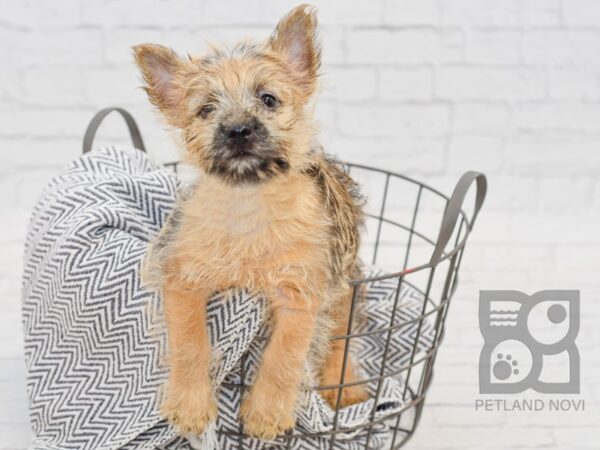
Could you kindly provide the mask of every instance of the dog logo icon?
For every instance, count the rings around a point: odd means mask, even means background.
[[[553,393],[576,394],[580,392],[580,357],[575,342],[579,329],[579,311],[580,292],[575,290],[547,290],[528,295],[518,291],[502,290],[480,291],[479,317],[480,329],[484,339],[484,344],[480,357],[479,378],[481,394],[512,394],[522,392],[529,388],[541,393]]]

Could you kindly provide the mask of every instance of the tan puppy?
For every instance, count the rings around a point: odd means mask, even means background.
[[[293,9],[279,24],[271,38],[262,45],[243,43],[228,51],[215,49],[205,57],[183,59],[167,48],[155,45],[135,46],[135,58],[143,74],[149,98],[170,125],[180,129],[186,146],[185,158],[205,173],[192,195],[181,202],[151,250],[148,261],[151,270],[158,273],[164,299],[169,345],[170,375],[162,412],[181,432],[200,433],[216,415],[217,410],[209,376],[211,350],[206,327],[206,302],[214,292],[234,287],[263,293],[268,300],[272,319],[272,335],[263,356],[259,372],[242,405],[241,414],[247,434],[270,439],[295,425],[295,406],[307,359],[318,369],[322,385],[340,383],[344,341],[327,342],[332,334],[345,334],[352,291],[348,281],[358,275],[357,253],[362,216],[357,186],[334,160],[324,154],[317,141],[317,128],[309,103],[316,90],[321,53],[316,38],[316,19],[314,10],[304,5]],[[343,389],[342,406],[366,399],[366,393],[361,385]],[[336,405],[338,389],[323,392],[330,405]],[[346,372],[346,382],[357,380],[350,361]]]

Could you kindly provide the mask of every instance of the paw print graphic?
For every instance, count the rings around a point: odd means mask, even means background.
[[[575,340],[579,330],[579,314],[580,292],[575,290],[546,290],[537,292],[530,295],[516,290],[481,290],[480,294],[479,311],[479,323],[484,342],[480,355],[479,374],[480,393],[491,394],[515,394],[531,389],[541,393],[580,393],[580,358]]]
[[[493,372],[495,377],[499,380],[505,380],[509,379],[513,375],[519,375],[518,362],[515,358],[514,360],[511,354],[502,355],[504,354],[498,352],[497,356],[497,360],[493,367]]]

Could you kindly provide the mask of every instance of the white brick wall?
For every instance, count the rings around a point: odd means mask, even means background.
[[[319,0],[324,50],[324,89],[318,111],[323,123],[323,143],[344,159],[378,165],[414,176],[449,193],[460,173],[468,169],[481,169],[489,175],[490,193],[463,263],[461,285],[451,310],[446,338],[438,360],[436,376],[419,431],[407,449],[509,449],[516,448],[599,449],[600,436],[600,360],[598,356],[600,308],[600,232],[600,2],[596,0]],[[20,323],[19,284],[24,229],[30,209],[46,181],[80,152],[81,134],[94,111],[105,105],[126,105],[139,120],[150,151],[159,161],[176,158],[176,150],[149,107],[130,59],[130,45],[148,41],[170,45],[182,52],[201,52],[204,40],[230,43],[243,36],[266,37],[274,23],[295,2],[276,0],[131,0],[125,1],[63,0],[59,2],[0,0],[0,195],[6,207],[0,218],[0,417],[0,449],[24,449],[29,437],[24,389]],[[582,326],[578,343],[581,351],[586,413],[475,413],[473,404],[477,394],[477,361],[482,342],[477,323],[477,290],[495,288],[519,289],[530,293],[544,288],[578,288],[582,290]],[[103,142],[124,141],[124,126],[112,118],[101,132]]]

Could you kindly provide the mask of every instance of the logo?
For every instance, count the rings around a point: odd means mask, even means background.
[[[479,317],[480,329],[484,339],[484,345],[480,355],[479,378],[480,394],[515,394],[531,389],[541,393],[564,394],[578,394],[580,390],[580,357],[575,341],[579,331],[580,307],[580,292],[575,290],[547,290],[528,295],[518,291],[487,290],[480,292]]]

